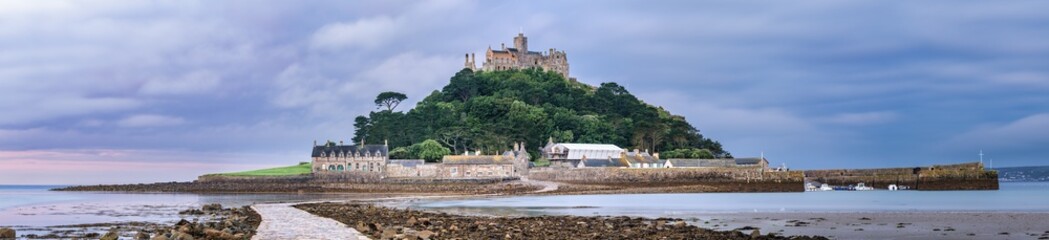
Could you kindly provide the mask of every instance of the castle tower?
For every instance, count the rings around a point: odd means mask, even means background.
[[[519,33],[514,39],[514,45],[518,50],[518,52],[525,54],[528,52],[528,48],[527,37],[524,36],[523,33]]]
[[[464,55],[466,56],[465,57],[464,68],[466,68],[470,69],[474,71],[477,71],[475,62],[475,58],[473,58],[473,54],[469,53]]]
[[[528,49],[527,37],[523,36],[523,32],[519,32],[519,33],[514,39],[514,46],[518,52],[518,66],[522,67],[525,66],[531,66],[529,65],[533,60],[529,58]]]

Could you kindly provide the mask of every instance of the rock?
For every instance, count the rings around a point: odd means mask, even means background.
[[[215,229],[209,228],[204,230],[204,234],[206,239],[232,239],[233,236],[229,234]]]
[[[358,231],[362,233],[367,234],[370,232],[371,232],[370,227],[362,222],[358,222],[356,229]]]
[[[221,211],[222,209],[222,205],[217,203],[212,203],[214,204],[207,204],[202,207],[202,210],[205,212],[210,212]]]
[[[111,230],[101,237],[100,240],[118,240],[119,238],[119,233],[113,230]]]
[[[374,232],[378,233],[379,231],[383,229],[383,228],[382,224],[378,223],[372,223],[368,225],[368,227],[370,232]]]
[[[148,240],[150,239],[150,235],[147,233],[141,231],[137,233],[134,238],[136,240]]]
[[[181,232],[177,232],[177,233],[172,234],[170,239],[175,240],[192,240],[196,239],[191,235],[186,233]]]
[[[447,230],[452,231],[459,231],[459,229],[457,225],[453,225]]]
[[[158,235],[153,237],[153,238],[150,239],[152,240],[169,240],[166,236],[162,234],[158,234]]]
[[[409,226],[412,226],[416,224],[417,223],[417,219],[413,216],[408,219],[406,224]]]
[[[392,228],[388,228],[384,230],[383,229],[380,239],[396,239],[397,234],[398,235],[396,230]]]
[[[16,238],[16,231],[10,228],[0,228],[0,239],[11,239]]]
[[[430,239],[436,236],[436,233],[433,232],[428,230],[425,230],[421,231],[416,234],[419,238],[424,239]]]
[[[674,226],[677,228],[683,228],[687,226],[687,223],[684,221],[678,221],[674,223]]]

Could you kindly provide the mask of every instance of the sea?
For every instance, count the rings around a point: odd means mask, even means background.
[[[549,215],[675,217],[681,218],[694,216],[725,213],[800,212],[828,213],[869,212],[994,212],[1049,213],[1049,182],[1001,182],[999,190],[975,191],[892,191],[884,190],[862,191],[839,191],[772,193],[709,193],[653,194],[581,195],[525,196],[451,200],[429,200],[413,202],[410,206],[417,209],[449,210],[464,213],[507,215]]]
[[[608,216],[679,217],[715,213],[783,212],[1049,212],[1049,182],[1002,182],[998,191],[889,191],[885,190],[781,193],[707,193],[671,194],[579,195],[490,197],[467,199],[417,200],[410,202],[408,206],[417,209],[456,209],[468,213],[472,211],[482,214],[536,215],[551,214],[557,215]],[[36,186],[0,185],[0,226],[46,226],[122,222],[173,222],[183,218],[176,212],[217,202],[226,206],[239,206],[257,203],[344,200],[354,197],[332,194],[206,194],[69,192],[48,190],[59,186]]]

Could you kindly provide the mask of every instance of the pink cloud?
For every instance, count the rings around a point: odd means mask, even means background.
[[[203,174],[221,172],[240,171],[275,166],[250,163],[266,156],[247,154],[208,153],[144,150],[90,149],[92,150],[42,150],[0,151],[0,184],[83,184],[128,183],[177,181],[190,181]],[[286,165],[294,164],[298,162],[290,159]]]

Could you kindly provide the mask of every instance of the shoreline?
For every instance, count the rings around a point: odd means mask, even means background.
[[[520,217],[498,217],[462,215],[386,207],[373,203],[347,202],[324,202],[293,205],[295,207],[319,216],[332,218],[374,238],[397,238],[401,237],[485,239],[496,238],[551,239],[583,238],[618,239],[687,239],[691,238],[714,239],[827,239],[819,236],[794,236],[786,237],[773,233],[765,234],[755,233],[745,234],[738,230],[717,231],[688,224],[683,219],[669,218],[635,218],[623,216],[613,217],[556,216]]]
[[[1029,224],[1049,217],[1049,212],[1034,213],[1013,211],[921,211],[917,212],[897,211],[811,211],[785,212],[734,212],[712,212],[690,213],[693,217],[676,215],[671,213],[650,219],[678,219],[692,226],[713,231],[737,231],[749,237],[751,229],[758,229],[763,236],[772,233],[779,236],[814,235],[844,239],[867,238],[925,239],[1006,239],[1025,238],[1036,239],[1045,237],[1049,238],[1049,226],[1034,224]],[[372,194],[308,193],[327,196],[352,195],[358,198],[340,201],[336,204],[362,203],[391,208],[395,210],[416,209],[409,203],[434,200],[442,201],[517,197],[521,195],[489,194],[485,195],[437,194],[423,196],[416,194],[379,195]],[[427,208],[422,211],[460,215],[464,218],[482,217],[506,217],[495,214],[474,214]],[[583,215],[570,215],[548,214],[540,218],[553,219],[591,219]],[[329,202],[333,200],[291,200],[278,202],[301,204],[312,202]],[[995,228],[998,224],[1012,226],[1027,226],[1024,228]],[[526,196],[551,196],[560,194],[531,193]],[[628,214],[616,216],[627,218],[639,218]],[[234,193],[237,194],[254,195],[250,193]],[[586,207],[584,203],[577,207]],[[975,221],[981,224],[970,224]],[[350,225],[353,229],[358,226]],[[866,218],[872,220],[860,220]]]

